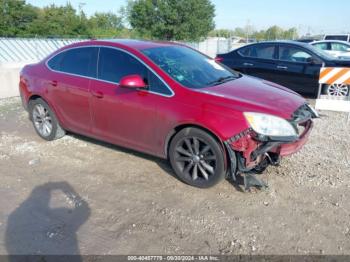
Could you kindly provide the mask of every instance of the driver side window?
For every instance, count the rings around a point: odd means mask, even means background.
[[[137,74],[146,79],[147,73],[147,68],[134,58],[128,54],[119,50],[111,48],[100,48],[98,66],[98,79],[116,83],[119,83],[120,79],[128,75]]]
[[[172,95],[171,90],[157,76],[142,63],[138,60],[129,54],[120,50],[113,48],[100,48],[98,66],[98,79],[104,80],[109,82],[118,83],[124,76],[136,74],[141,76],[149,87],[149,91],[160,94],[165,95]]]
[[[308,59],[312,58],[312,55],[297,47],[287,46],[280,46],[279,51],[279,60],[283,61],[294,62],[300,62],[305,63],[309,60]]]

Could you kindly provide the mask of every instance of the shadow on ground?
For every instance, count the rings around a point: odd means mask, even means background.
[[[35,187],[28,198],[16,209],[10,214],[8,218],[5,238],[7,251],[9,255],[75,255],[73,261],[81,261],[80,253],[77,238],[77,232],[80,226],[84,224],[88,219],[90,215],[90,209],[88,205],[75,191],[67,182],[51,182]],[[53,193],[62,201],[58,201],[58,207],[51,208]],[[10,261],[19,261],[19,256],[10,256]]]

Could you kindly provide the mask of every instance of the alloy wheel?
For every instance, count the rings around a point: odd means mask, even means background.
[[[51,134],[53,127],[52,123],[52,119],[49,112],[44,106],[40,104],[36,104],[33,109],[33,114],[32,112],[33,120],[36,129],[42,136],[47,137]]]
[[[176,151],[175,158],[176,164],[182,172],[185,175],[189,177],[193,180],[202,179],[209,180],[210,176],[214,175],[217,163],[217,158],[211,146],[202,140],[196,137],[186,137],[179,141],[176,147]]]
[[[338,84],[334,83],[336,84],[329,85],[327,91],[327,93],[329,96],[333,96],[342,97],[347,95],[349,91],[349,86],[345,84]]]

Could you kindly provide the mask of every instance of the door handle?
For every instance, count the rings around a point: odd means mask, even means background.
[[[245,66],[254,66],[254,64],[250,63],[246,63],[246,62],[242,64]]]
[[[56,87],[58,84],[59,83],[55,80],[54,80],[50,82],[50,85]]]
[[[99,98],[103,98],[104,96],[104,94],[100,91],[91,91],[91,93],[94,97]]]
[[[286,66],[277,66],[277,69],[286,70],[289,68]]]

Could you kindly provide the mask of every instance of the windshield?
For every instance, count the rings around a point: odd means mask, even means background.
[[[176,81],[187,87],[196,89],[221,84],[225,82],[230,81],[239,77],[239,74],[234,72],[219,64],[214,60],[199,53],[189,48],[181,46],[168,46],[164,47],[159,47],[142,50],[143,53],[147,56],[171,77]]]

